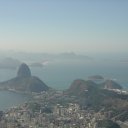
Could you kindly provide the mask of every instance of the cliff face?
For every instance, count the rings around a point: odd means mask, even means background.
[[[20,65],[22,66],[19,67],[19,69],[17,73],[17,77],[30,77],[31,76],[31,72],[28,66],[24,63]]]
[[[102,87],[106,89],[122,89],[122,88],[119,84],[112,80],[106,80],[105,82],[101,84],[101,88]]]
[[[0,83],[0,88],[9,89],[13,89],[17,91],[28,92],[38,92],[38,93],[43,91],[47,91],[49,88],[46,84],[37,77],[33,76],[31,76],[31,72],[29,68],[26,64],[23,63],[19,68],[19,69],[17,73],[17,77],[14,78],[10,80]]]

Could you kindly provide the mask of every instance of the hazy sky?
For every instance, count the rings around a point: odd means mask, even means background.
[[[80,53],[80,52],[84,53],[89,52],[128,52],[128,0],[0,0],[0,50],[9,50],[11,49],[23,51],[46,52],[71,52],[71,51]]]

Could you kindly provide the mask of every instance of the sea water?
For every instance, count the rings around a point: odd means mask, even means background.
[[[128,87],[128,67],[127,63],[113,62],[98,62],[96,61],[92,62],[94,63],[85,61],[83,62],[73,62],[67,63],[69,62],[65,62],[50,64],[42,68],[38,68],[36,67],[31,69],[33,74],[37,76],[43,80],[48,86],[61,90],[69,88],[69,87],[73,81],[73,80],[78,79],[82,79],[87,80],[89,76],[97,75],[101,75],[102,76],[106,79],[111,79],[122,85],[125,89],[126,88]]]
[[[0,110],[6,110],[12,107],[18,106],[27,101],[28,101],[29,97],[26,95],[16,93],[8,91],[0,91]]]
[[[104,77],[106,79],[112,79],[119,83],[120,84],[126,89],[128,88],[128,64],[126,63],[114,61],[79,61],[73,60],[75,61],[68,61],[65,60],[61,61],[54,61],[42,67],[30,67],[32,74],[32,75],[37,76],[45,83],[49,86],[56,89],[60,90],[64,90],[68,88],[75,79],[82,79],[87,80],[88,78],[88,76],[96,75],[100,75]],[[13,106],[22,103],[27,100],[27,97],[23,95],[18,94],[11,92],[4,91],[0,91],[0,109],[5,109]],[[0,81],[4,81],[12,78],[15,77],[18,69],[0,69]]]

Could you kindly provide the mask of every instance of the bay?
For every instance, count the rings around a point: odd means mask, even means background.
[[[0,91],[0,110],[6,110],[12,107],[18,106],[27,101],[28,101],[29,97],[26,95],[21,94],[13,92],[7,91]]]
[[[64,90],[68,88],[75,79],[82,79],[87,80],[88,78],[88,76],[96,75],[100,75],[104,77],[106,79],[112,79],[119,83],[120,84],[126,89],[128,88],[128,67],[127,63],[123,63],[118,61],[110,61],[106,60],[102,61],[78,61],[74,60],[70,61],[62,60],[64,61],[55,61],[51,62],[43,67],[30,67],[32,74],[32,75],[37,76],[42,80],[49,86],[58,90]],[[11,92],[5,91],[0,91],[0,110],[4,110],[13,106],[21,104],[26,101],[29,100],[27,99],[29,98],[24,95],[19,94]],[[11,69],[0,69],[0,82],[7,80],[8,80],[15,77],[18,69],[13,70]]]

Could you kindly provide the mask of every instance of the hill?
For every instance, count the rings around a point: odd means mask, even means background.
[[[103,88],[105,87],[104,84],[102,85],[97,84],[89,80],[87,81],[79,79],[80,80],[74,80],[70,87],[66,90],[65,94],[66,94],[70,96],[74,96],[75,98],[75,102],[78,102],[81,106],[85,107],[91,107],[96,110],[101,110],[99,109],[104,108],[106,110],[110,109],[123,110],[121,109],[126,110],[127,106],[128,108],[128,103],[127,98],[128,100],[128,95],[122,94],[120,94],[116,92],[109,90],[110,87],[117,88],[123,88],[114,82],[113,81],[109,82],[111,83],[109,88]],[[117,85],[119,86],[116,86]]]
[[[84,92],[92,91],[93,90],[98,89],[96,88],[97,84],[90,80],[86,81],[81,79],[77,79],[76,81],[75,79],[67,91],[68,94],[75,95],[80,95]]]
[[[3,89],[12,90],[26,92],[38,92],[47,91],[49,88],[46,84],[37,77],[33,76],[31,76],[31,72],[29,68],[26,64],[23,63],[19,68],[18,73],[17,71],[17,76],[14,78],[10,80],[3,82],[0,83],[0,88]]]

